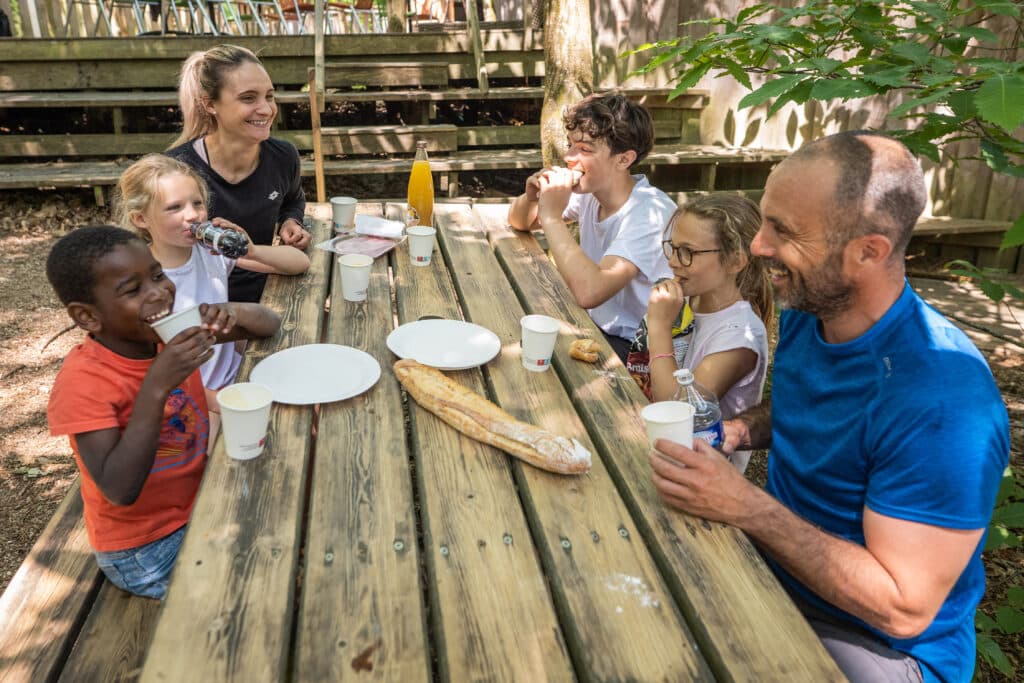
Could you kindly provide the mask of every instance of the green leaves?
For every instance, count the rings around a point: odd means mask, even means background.
[[[677,70],[671,98],[698,84],[704,76],[730,77],[750,91],[739,101],[738,108],[767,106],[769,118],[790,103],[848,101],[876,95],[900,95],[889,117],[903,120],[888,133],[900,138],[914,153],[940,163],[943,146],[960,141],[980,141],[980,155],[993,171],[1024,179],[1024,141],[1013,136],[1024,122],[1024,60],[1004,59],[1006,31],[999,35],[986,26],[992,14],[1016,19],[1020,31],[1023,2],[1008,0],[974,0],[968,3],[948,0],[831,0],[803,0],[790,6],[760,1],[743,8],[736,16],[686,22],[703,26],[706,32],[648,45],[652,60],[641,70],[668,67]],[[1008,295],[1022,299],[1021,290],[992,274],[975,269],[970,275],[988,296],[997,301]],[[1018,218],[1003,239],[1002,248],[1024,246],[1024,218]],[[794,144],[797,136],[795,124],[786,130]],[[752,80],[753,73],[764,81]]]
[[[1024,631],[1024,612],[1009,605],[1004,605],[997,608],[995,620],[1000,630],[1011,635]]]
[[[877,93],[878,89],[863,80],[857,79],[837,79],[821,79],[815,82],[811,91],[811,97],[820,100],[840,99],[845,100],[869,96]]]
[[[974,98],[979,114],[982,118],[1001,127],[1006,131],[1012,133],[1024,120],[1024,75],[1019,76],[996,74],[981,85]]]
[[[993,523],[1000,524],[1009,528],[1013,528],[1024,529],[1024,502],[1017,502],[999,506],[994,512],[992,519]]]
[[[802,74],[789,74],[769,81],[764,85],[750,93],[740,100],[738,104],[738,108],[754,107],[763,103],[772,98],[783,94],[793,88],[807,77]]]
[[[999,646],[990,636],[980,633],[977,637],[977,649],[978,655],[992,666],[1008,677],[1013,675],[1014,671],[1012,666]]]
[[[932,57],[932,53],[928,47],[920,43],[907,41],[892,45],[890,49],[892,53],[920,66],[926,65]]]
[[[1020,215],[1014,222],[1011,227],[1004,236],[999,249],[1005,249],[1024,245],[1024,215]]]

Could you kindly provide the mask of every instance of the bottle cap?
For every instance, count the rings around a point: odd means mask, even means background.
[[[417,140],[416,143],[416,147],[419,148],[426,148],[428,141],[426,140]]]
[[[679,384],[687,385],[692,383],[694,379],[692,372],[688,368],[683,368],[673,372],[673,375]]]

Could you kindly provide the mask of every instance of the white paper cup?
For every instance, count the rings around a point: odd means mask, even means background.
[[[201,316],[198,303],[195,305],[169,315],[151,324],[151,326],[165,344],[170,342],[178,333],[190,328],[201,325]]]
[[[521,318],[522,364],[525,369],[535,372],[543,372],[549,369],[561,322],[546,315],[528,315]]]
[[[333,222],[333,228],[334,232],[348,232],[355,228],[355,218],[357,199],[352,197],[347,197],[340,196],[330,198],[330,203],[332,208]]]
[[[265,444],[272,398],[272,393],[269,387],[254,383],[236,383],[220,390],[216,397],[220,407],[222,428],[227,452],[230,457],[241,460],[253,459],[262,452]]]
[[[362,254],[345,254],[338,257],[338,262],[342,280],[342,292],[345,300],[355,302],[366,301],[373,258]]]
[[[689,403],[678,401],[663,401],[650,404],[641,410],[641,415],[645,422],[649,443],[653,450],[656,439],[663,438],[680,444],[689,448],[693,448],[693,437],[694,407]]]
[[[410,259],[413,266],[426,266],[430,265],[436,233],[436,229],[428,226],[413,226],[405,228],[408,240]]]

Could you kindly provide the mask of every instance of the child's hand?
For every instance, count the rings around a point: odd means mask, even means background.
[[[538,181],[539,190],[538,195],[538,216],[542,221],[548,219],[556,219],[560,220],[568,204],[575,182],[575,177],[572,171],[566,168],[556,166],[542,173]]]
[[[647,313],[648,329],[652,327],[665,329],[670,328],[677,319],[685,303],[685,296],[679,283],[674,280],[666,279],[656,284],[651,291]]]
[[[146,380],[155,383],[156,388],[167,394],[183,382],[212,355],[216,340],[208,331],[199,327],[192,327],[179,333],[160,351],[147,373]]]
[[[218,334],[223,335],[229,332],[234,326],[237,320],[236,315],[230,303],[225,302],[217,304],[200,304],[199,310],[202,317],[202,328],[216,335]]]
[[[211,221],[215,226],[220,227],[242,234],[246,239],[246,241],[250,248],[253,246],[253,242],[246,230],[227,219],[218,217],[213,219]]]
[[[528,201],[534,202],[538,200],[540,189],[540,179],[547,173],[547,169],[543,169],[527,177],[525,188],[525,194]]]

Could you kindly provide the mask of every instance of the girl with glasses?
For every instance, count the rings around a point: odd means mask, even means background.
[[[675,277],[660,282],[652,289],[646,316],[650,399],[657,401],[672,399],[678,387],[672,373],[683,367],[692,370],[697,381],[718,396],[724,420],[760,403],[768,365],[767,330],[774,316],[771,288],[766,268],[760,259],[751,256],[750,245],[760,226],[760,210],[752,200],[734,194],[714,193],[690,200],[674,213],[668,224],[662,246]],[[693,312],[693,334],[673,333],[688,306]],[[742,471],[749,460],[749,452],[735,452],[730,460]]]

